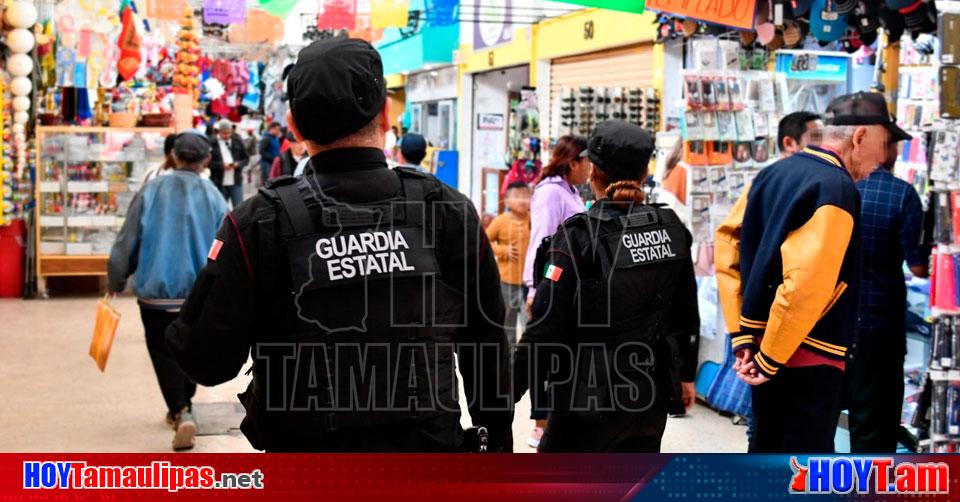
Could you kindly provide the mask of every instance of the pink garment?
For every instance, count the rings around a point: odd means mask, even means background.
[[[532,298],[536,292],[533,283],[534,263],[537,251],[543,239],[554,234],[564,221],[574,215],[585,211],[586,207],[576,188],[572,186],[564,179],[558,176],[553,176],[544,179],[535,187],[531,202],[531,231],[530,242],[526,255],[523,277],[524,282],[529,288],[529,297]]]
[[[501,197],[505,196],[508,186],[513,183],[518,182],[522,182],[531,185],[539,178],[542,166],[540,160],[529,161],[526,159],[517,159],[513,164],[504,180],[500,190]],[[532,163],[532,169],[527,169],[528,163]]]

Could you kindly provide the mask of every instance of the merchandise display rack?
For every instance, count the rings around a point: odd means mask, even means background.
[[[38,126],[36,155],[37,179],[35,186],[35,234],[37,245],[36,270],[39,294],[47,297],[46,278],[57,276],[106,276],[109,251],[129,204],[139,187],[139,177],[147,166],[162,161],[162,137],[174,132],[172,127]],[[151,148],[147,148],[146,136],[152,139]]]

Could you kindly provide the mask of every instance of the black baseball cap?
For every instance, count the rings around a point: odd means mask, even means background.
[[[637,125],[620,120],[609,120],[600,124],[588,142],[587,149],[582,152],[580,156],[589,158],[595,166],[605,173],[614,181],[629,179],[638,179],[647,171],[650,159],[654,149],[654,141],[651,134]]]
[[[287,87],[291,110],[297,128],[305,139],[321,144],[328,144],[356,132],[372,121],[383,108],[386,97],[386,90],[382,63],[379,53],[367,41],[343,37],[317,40],[299,52],[297,61],[288,76]]]
[[[183,133],[178,135],[175,141],[173,149],[175,155],[178,160],[188,163],[194,163],[203,161],[210,155],[211,149],[210,143],[207,138],[194,133]]]
[[[912,139],[911,135],[907,133],[896,124],[896,119],[889,114],[885,97],[881,93],[871,92],[859,92],[841,96],[835,99],[830,103],[824,116],[825,124],[839,126],[854,126],[881,125],[890,131],[894,141],[899,141]]]
[[[422,158],[425,154],[427,147],[427,143],[425,139],[422,135],[414,133],[407,133],[400,139],[400,149],[405,158],[409,159],[418,158]]]

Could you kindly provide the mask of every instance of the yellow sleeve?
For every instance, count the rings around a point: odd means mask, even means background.
[[[759,352],[755,357],[758,369],[768,377],[774,376],[796,351],[825,312],[847,286],[837,281],[853,231],[854,221],[850,213],[834,205],[824,205],[817,209],[813,216],[802,226],[789,234],[780,248],[783,267],[783,282],[779,287],[773,302]]]
[[[507,254],[508,246],[500,242],[500,230],[503,223],[502,214],[494,219],[487,228],[486,231],[487,236],[490,242],[495,255],[499,259],[505,259]]]
[[[755,339],[753,335],[745,335],[741,333],[740,318],[743,300],[740,267],[740,234],[749,192],[749,185],[744,190],[734,206],[731,213],[717,230],[715,241],[715,263],[719,296],[721,307],[724,317],[727,330],[732,336],[732,342],[734,350],[755,344]]]

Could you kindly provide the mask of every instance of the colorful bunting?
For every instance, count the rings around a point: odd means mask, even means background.
[[[203,5],[203,18],[205,23],[226,25],[245,22],[246,16],[246,4],[245,0],[204,0]]]
[[[251,43],[255,44],[264,43],[268,43],[272,44],[283,38],[283,22],[277,17],[258,9],[251,9],[248,13],[246,21],[243,23],[232,25],[229,32],[229,41],[236,43]]]
[[[371,10],[371,26],[375,29],[380,28],[403,27],[407,26],[410,0],[370,0]]]
[[[460,4],[459,0],[427,0],[427,24],[433,26],[445,26],[457,23],[457,10]]]
[[[180,21],[188,5],[187,0],[147,0],[147,18],[157,21]]]
[[[299,0],[259,0],[259,8],[268,13],[281,19],[281,20],[286,19],[299,2]]]
[[[317,24],[318,29],[323,30],[327,29],[336,30],[352,30],[356,29],[356,0],[319,0],[321,11],[318,15]]]
[[[600,8],[610,10],[641,14],[645,11],[646,0],[563,0],[569,3],[591,7]],[[690,2],[681,2],[685,5]],[[669,0],[664,0],[664,3]]]

